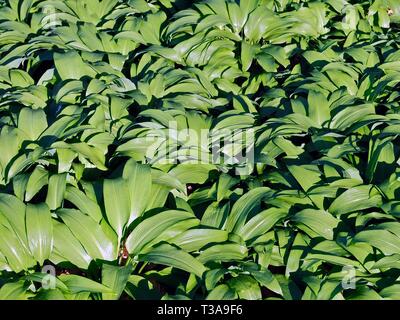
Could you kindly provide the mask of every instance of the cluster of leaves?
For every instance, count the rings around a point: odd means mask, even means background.
[[[0,299],[383,299],[400,299],[400,171],[399,164],[400,104],[400,42],[399,35],[400,2],[396,0],[274,0],[192,0],[8,0],[0,2],[0,265]],[[175,164],[159,164],[161,146],[148,157],[149,138],[169,131],[169,123],[176,122],[179,130],[210,130],[209,140],[216,139],[218,129],[253,129],[255,133],[254,162],[247,165],[248,175],[237,175],[235,165],[193,163],[185,158],[196,159],[198,151],[189,139],[176,139]],[[343,268],[354,270],[355,286],[343,286]],[[51,267],[57,272],[53,280],[44,271]]]

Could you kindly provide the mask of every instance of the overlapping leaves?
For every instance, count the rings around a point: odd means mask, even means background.
[[[400,121],[399,112],[400,53],[398,38],[400,10],[397,1],[314,1],[214,0],[196,1],[92,0],[76,1],[8,0],[0,3],[0,229],[0,299],[117,299],[123,296],[138,299],[264,299],[399,299],[400,214],[399,145]],[[233,163],[197,163],[212,158],[212,142],[221,138],[221,130],[254,129],[254,159],[243,172]],[[342,283],[348,269],[355,271],[355,286],[347,289]],[[205,140],[197,141],[191,133],[208,132]],[[57,274],[49,278],[45,270],[52,266]],[[226,147],[217,151],[232,156]]]

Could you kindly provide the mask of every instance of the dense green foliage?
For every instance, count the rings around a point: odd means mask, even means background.
[[[396,0],[239,0],[212,0],[196,1],[174,0],[5,0],[0,6],[0,299],[396,299],[400,298],[400,171],[399,164],[400,104],[400,2]],[[221,138],[221,130],[254,130],[254,163],[201,162],[199,156],[212,157],[212,141]],[[173,149],[168,155],[171,163],[162,162],[164,144],[172,141]],[[207,131],[206,141],[192,141],[191,134]],[[242,152],[246,145],[241,143],[233,153]],[[232,152],[222,146],[218,154]],[[46,274],[54,270],[58,279]]]

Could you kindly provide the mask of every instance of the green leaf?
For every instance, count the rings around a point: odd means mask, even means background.
[[[356,234],[353,239],[353,242],[364,242],[369,244],[383,252],[385,255],[398,254],[400,253],[400,238],[390,232],[386,230],[365,230]]]
[[[90,217],[77,210],[69,209],[59,209],[57,213],[86,250],[91,257],[111,261],[116,260],[118,251],[117,244],[117,239],[115,234],[106,233],[98,223]]]
[[[215,165],[203,164],[180,164],[171,170],[169,173],[178,179],[181,183],[185,184],[190,183],[196,183],[201,184],[205,182],[208,178],[210,171],[215,169]]]
[[[79,80],[84,77],[95,77],[96,73],[89,65],[84,62],[79,54],[75,51],[70,51],[65,53],[54,53],[54,61],[56,69],[62,80],[67,80],[72,79]]]
[[[55,174],[57,175],[52,175],[49,180],[48,186],[48,190],[46,200],[47,205],[48,205],[51,210],[55,210],[60,207],[63,201],[66,188],[66,182],[67,174]]]
[[[113,293],[103,293],[102,297],[105,300],[118,300],[124,290],[127,283],[129,279],[130,275],[133,270],[133,266],[130,264],[120,267],[121,266],[116,266],[105,264],[103,264],[102,269],[102,284],[112,289]]]
[[[237,295],[235,291],[225,284],[221,284],[216,287],[207,295],[206,300],[233,300],[237,299]]]
[[[201,252],[197,258],[200,262],[205,263],[212,261],[233,261],[242,260],[247,257],[248,251],[246,247],[238,244],[230,243],[226,243],[224,244],[217,244],[210,247]]]
[[[176,237],[172,238],[169,242],[178,246],[182,249],[188,252],[196,251],[207,245],[222,242],[228,241],[228,233],[222,230],[204,229],[192,229],[186,231],[182,233]]]
[[[0,300],[27,300],[34,295],[28,291],[28,285],[23,281],[19,281],[17,282],[13,282],[4,284],[0,289]]]
[[[136,162],[132,159],[126,163],[124,169],[123,176],[127,181],[128,188],[130,196],[130,214],[129,218],[128,225],[134,221],[137,217],[141,216],[147,207],[149,200],[149,195],[151,191],[152,185],[152,173],[150,167]]]
[[[153,183],[151,189],[149,201],[145,211],[156,208],[160,208],[163,207],[166,201],[171,188],[162,184],[157,184]]]
[[[245,41],[242,41],[241,46],[241,56],[242,70],[244,71],[248,71],[248,70],[251,66],[253,59],[254,59],[256,50],[255,50],[254,46],[253,46]]]
[[[264,234],[274,227],[276,223],[282,219],[287,215],[287,211],[283,209],[273,208],[261,212],[257,214],[252,218],[240,229],[236,232],[246,241],[248,240]]]
[[[385,299],[398,300],[400,299],[400,284],[395,284],[385,288],[379,292],[379,295],[383,298]]]
[[[77,188],[69,185],[66,189],[65,196],[65,200],[67,200],[73,204],[82,212],[92,217],[96,222],[100,222],[102,218],[102,212],[100,206],[81,191]]]
[[[339,220],[334,217],[328,212],[322,210],[306,209],[295,214],[292,219],[300,229],[302,229],[307,233],[311,232],[310,236],[315,236],[315,235],[324,237],[326,239],[332,240],[333,238],[335,228],[338,226]]]
[[[314,121],[314,122],[318,128],[321,128],[326,122],[330,120],[330,111],[329,104],[325,96],[321,93],[313,91],[310,91],[308,97],[308,108],[309,106],[308,114],[309,118]]]
[[[29,203],[26,208],[26,229],[28,240],[29,247],[32,254],[39,263],[41,265],[43,265],[44,261],[49,258],[52,249],[53,243],[53,233],[51,213],[48,207],[45,203],[34,205]]]
[[[116,232],[118,236],[119,242],[122,237],[124,231],[129,219],[130,211],[130,205],[129,190],[126,181],[121,178],[116,179],[108,179],[104,180],[104,201],[106,212],[107,218],[110,224]]]
[[[218,182],[217,189],[217,200],[220,201],[225,198],[229,196],[229,189],[239,182],[240,181],[238,178],[222,173],[220,177]]]
[[[30,140],[34,141],[39,138],[42,132],[46,130],[47,126],[47,121],[45,112],[41,109],[37,109],[23,108],[20,113],[18,123],[18,128],[25,132]]]
[[[272,192],[271,188],[264,187],[253,189],[244,195],[233,205],[232,210],[227,220],[226,229],[229,232],[235,232],[241,228],[245,223],[248,215],[259,206],[261,200],[271,196]]]
[[[30,175],[26,174],[21,174],[16,176],[12,179],[14,193],[20,200],[24,200],[27,185]]]
[[[84,269],[88,268],[89,265],[92,260],[92,257],[90,257],[82,245],[65,224],[53,220],[53,226],[54,246],[53,255],[50,260],[54,260],[54,254],[57,253],[60,257],[61,262],[68,261],[80,268]]]
[[[301,264],[301,258],[303,254],[307,249],[307,245],[303,238],[302,234],[301,233],[297,233],[295,237],[287,260],[285,274],[287,276],[289,276],[291,272],[294,272],[298,270]]]
[[[282,295],[282,289],[279,283],[274,276],[269,270],[263,270],[261,271],[252,271],[251,274],[254,278],[256,280],[260,283],[259,284],[280,295]]]
[[[126,247],[130,254],[137,254],[150,242],[158,236],[164,231],[176,224],[183,221],[188,220],[195,219],[195,216],[191,213],[183,211],[168,210],[145,219],[136,226],[128,237],[126,241]]]
[[[49,175],[47,170],[41,166],[36,166],[34,170],[30,176],[28,181],[25,196],[25,201],[30,201],[42,188],[44,186],[48,184],[48,175]]]
[[[165,243],[156,247],[148,249],[142,254],[137,257],[139,261],[153,262],[151,263],[166,265],[181,269],[194,274],[201,278],[206,269],[205,266],[200,262],[189,254],[179,249],[174,246]]]
[[[241,275],[236,277],[229,280],[228,283],[229,287],[236,291],[240,299],[251,300],[260,300],[262,297],[260,288],[256,280],[250,276],[246,275]]]
[[[112,293],[112,289],[104,285],[94,281],[88,278],[76,275],[69,275],[63,274],[58,277],[68,288],[70,292],[74,294],[82,292],[103,293]]]
[[[161,242],[166,241],[168,242],[175,237],[192,228],[198,227],[199,225],[199,220],[197,219],[187,219],[182,221],[181,221],[171,226],[167,229],[162,232],[155,238],[146,245],[146,247],[149,247],[157,244]]]
[[[8,265],[17,273],[23,270],[27,270],[35,265],[35,260],[31,256],[27,249],[23,246],[21,242],[13,232],[4,226],[0,224],[0,252],[6,257]]]
[[[374,187],[365,185],[352,188],[346,191],[339,196],[331,205],[328,210],[330,212],[335,215],[339,215],[352,212],[361,210],[373,207],[379,207],[382,203],[382,199],[378,191]]]
[[[208,206],[202,217],[201,222],[202,225],[207,226],[218,228],[220,228],[224,225],[225,221],[228,216],[230,209],[230,203],[228,202],[224,204],[223,205],[217,202],[213,202],[210,206]]]
[[[14,196],[3,193],[0,193],[0,214],[7,220],[9,224],[12,229],[16,234],[26,248],[28,247],[27,243],[27,239],[25,227],[25,209],[26,207],[24,203],[16,197]]]

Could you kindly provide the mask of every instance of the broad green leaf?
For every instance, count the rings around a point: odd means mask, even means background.
[[[228,281],[228,286],[237,292],[238,295],[240,299],[251,300],[260,300],[262,297],[260,288],[256,280],[250,276],[246,275],[240,275],[234,278],[233,278]]]
[[[337,228],[339,221],[327,211],[310,209],[305,209],[295,214],[292,219],[300,229],[303,229],[307,234],[311,230],[313,234],[308,234],[311,236],[318,235],[316,236],[321,236],[327,239],[332,240],[334,235],[335,228]]]
[[[115,260],[117,256],[117,237],[113,234],[107,234],[95,220],[79,211],[71,209],[61,209],[56,212],[83,246],[90,256],[95,259],[101,259],[111,261]]]
[[[113,293],[103,293],[102,297],[105,300],[118,300],[124,290],[127,283],[130,275],[134,267],[130,264],[120,267],[121,266],[116,266],[105,264],[103,264],[102,269],[102,284],[112,289]]]
[[[27,184],[29,179],[29,175],[27,174],[21,174],[14,177],[12,183],[13,183],[13,187],[14,193],[20,200],[24,200]]]
[[[124,231],[129,219],[130,211],[130,201],[128,185],[124,179],[119,178],[117,179],[108,179],[104,180],[104,201],[106,213],[108,221],[113,228],[116,232],[118,236],[119,242],[122,237]]]
[[[339,215],[361,210],[373,207],[378,207],[382,204],[382,200],[381,196],[378,191],[374,188],[370,186],[365,185],[352,188],[346,191],[336,198],[329,208],[328,211],[335,215]]]
[[[245,41],[243,41],[241,45],[241,62],[243,71],[248,71],[252,63],[255,56],[255,47]]]
[[[264,270],[260,271],[255,271],[251,272],[251,274],[259,283],[261,285],[276,293],[280,295],[282,295],[282,290],[279,283],[275,278],[273,274],[268,270]]]
[[[47,196],[46,199],[46,203],[49,207],[51,210],[55,210],[60,207],[63,201],[66,188],[66,182],[67,174],[55,174],[57,175],[52,175],[49,179]]]
[[[69,291],[74,294],[82,292],[103,293],[112,293],[112,290],[108,287],[104,285],[94,281],[88,278],[76,275],[68,275],[64,274],[59,276],[59,279],[68,287]]]
[[[239,179],[223,173],[220,177],[218,182],[217,189],[217,200],[220,201],[226,197],[229,196],[229,189],[239,182]]]
[[[212,261],[234,261],[241,260],[247,257],[248,252],[247,248],[238,244],[224,243],[226,244],[217,244],[210,247],[201,252],[197,258],[200,262],[205,263]]]
[[[88,197],[85,193],[81,191],[77,188],[70,185],[66,187],[65,200],[67,200],[73,204],[82,212],[92,217],[95,221],[99,222],[102,218],[102,212],[100,206],[94,201]]]
[[[94,70],[86,63],[82,59],[80,55],[75,51],[71,51],[64,53],[54,53],[54,61],[56,69],[62,80],[66,80],[73,79],[79,80],[84,77],[94,77],[96,74]]]
[[[329,104],[326,98],[323,94],[314,91],[310,91],[308,97],[308,104],[309,108],[308,113],[309,118],[313,120],[319,129],[320,128],[330,120],[330,111]]]
[[[46,130],[47,126],[47,121],[45,112],[41,109],[35,109],[25,108],[21,110],[19,117],[18,126],[21,130],[25,132],[28,138],[34,141],[39,138],[42,132]]]
[[[383,298],[385,299],[396,300],[400,299],[400,284],[395,284],[385,288],[379,292],[379,295]]]
[[[180,164],[172,169],[169,173],[178,179],[181,183],[185,184],[190,183],[196,183],[201,184],[205,182],[208,178],[210,171],[215,169],[215,165],[201,164]]]
[[[27,300],[33,296],[33,293],[29,292],[28,289],[29,285],[28,285],[23,281],[19,281],[17,282],[12,282],[4,284],[0,289],[0,300]]]
[[[146,208],[149,201],[149,195],[151,191],[152,185],[152,173],[149,166],[137,163],[131,159],[126,164],[124,168],[123,176],[127,181],[128,188],[130,197],[130,214],[128,224],[132,222],[138,217],[142,215]]]
[[[208,206],[204,213],[201,220],[201,224],[205,226],[215,227],[216,228],[222,228],[228,216],[230,209],[230,203],[228,202],[223,205],[217,202],[213,202],[210,206]]]
[[[150,195],[149,197],[149,201],[145,210],[146,211],[151,210],[149,209],[159,208],[163,207],[167,199],[169,193],[171,189],[170,187],[162,184],[159,184],[153,183],[151,189]]]
[[[0,213],[8,222],[18,237],[22,242],[22,243],[27,249],[27,239],[25,225],[25,209],[26,207],[24,203],[16,197],[14,196],[3,193],[0,193]]]
[[[307,249],[307,245],[303,238],[302,234],[298,233],[295,237],[290,251],[287,260],[286,266],[285,275],[289,277],[290,273],[294,272],[298,270],[301,264],[301,257],[303,254]]]
[[[68,261],[80,268],[87,269],[92,259],[88,254],[82,245],[79,241],[65,224],[57,222],[53,219],[53,226],[54,246],[53,254],[56,253],[61,257],[61,261]],[[54,256],[49,259],[53,260]]]
[[[380,250],[380,251],[386,255],[396,254],[400,254],[400,238],[396,236],[390,232],[386,230],[365,230],[356,234],[354,238],[353,237],[353,242],[365,242]]]
[[[178,223],[186,220],[190,220],[195,218],[193,214],[188,212],[182,211],[172,210],[168,210],[147,218],[146,218],[136,226],[128,237],[125,244],[130,254],[138,254],[147,244],[158,236],[158,235],[172,226]]]
[[[31,252],[34,257],[39,263],[41,265],[43,265],[44,261],[49,258],[53,245],[53,231],[51,213],[48,207],[44,202],[40,204],[28,204],[26,208],[26,229],[29,247]]]
[[[272,189],[265,187],[260,188],[252,189],[238,200],[235,203],[232,208],[232,210],[227,220],[226,229],[229,232],[235,232],[241,228],[245,224],[247,217],[252,211],[258,207],[262,199],[266,198],[271,197],[272,193]]]
[[[200,262],[192,256],[184,251],[179,249],[174,246],[167,244],[161,244],[161,245],[147,250],[142,254],[138,256],[139,261],[153,262],[151,263],[166,265],[181,269],[194,274],[201,278],[206,269],[205,266]]]
[[[169,242],[175,237],[183,233],[192,228],[200,227],[199,226],[199,221],[200,220],[192,218],[194,219],[188,219],[178,222],[162,232],[155,238],[146,245],[146,247],[154,246],[155,245],[159,243],[164,241]]]
[[[207,295],[206,300],[233,300],[237,299],[237,295],[235,291],[231,289],[228,285],[224,284],[221,284],[216,287]]]
[[[275,208],[271,208],[257,214],[246,223],[237,233],[246,241],[266,233],[272,228],[274,227],[276,223],[287,215],[286,210],[282,209]]]
[[[27,249],[23,246],[21,242],[14,233],[4,226],[0,224],[0,251],[6,258],[9,266],[17,273],[23,270],[27,270],[35,265],[36,262],[31,256]]]
[[[212,245],[216,243],[223,242],[228,240],[228,233],[222,230],[204,229],[192,229],[184,232],[169,241],[172,244],[176,245],[187,252],[191,252],[196,251],[207,245]]]

